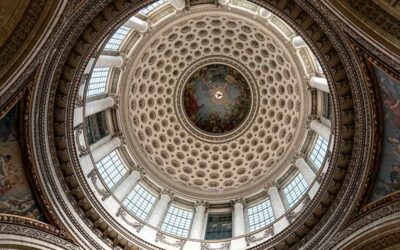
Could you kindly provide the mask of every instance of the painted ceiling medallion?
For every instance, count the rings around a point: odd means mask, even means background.
[[[250,110],[251,102],[251,92],[248,84],[243,76],[236,70],[230,66],[219,64],[213,64],[202,67],[192,74],[185,86],[182,98],[185,111],[190,121],[198,128],[206,132],[219,134],[231,131],[238,127],[246,118]]]

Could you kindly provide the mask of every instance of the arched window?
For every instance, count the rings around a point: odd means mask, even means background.
[[[270,223],[274,220],[274,216],[270,199],[267,199],[255,205],[248,208],[248,213],[249,227],[250,231],[254,231],[263,227],[264,227]]]
[[[121,26],[112,36],[105,46],[104,50],[118,51],[122,42],[131,29],[125,26]]]
[[[161,230],[181,237],[187,237],[189,233],[192,219],[193,217],[193,212],[188,210],[179,208],[173,205],[171,205],[168,210],[167,214],[161,227]]]
[[[161,0],[157,1],[149,5],[148,5],[139,12],[139,13],[144,15],[147,16],[148,14],[159,6],[166,2],[166,0]]]
[[[116,151],[115,149],[113,152],[103,158],[103,159],[96,163],[96,166],[99,172],[100,176],[101,176],[108,187],[111,188],[122,179],[123,176],[127,174],[127,170],[123,164],[119,156]]]
[[[286,185],[283,189],[284,194],[288,203],[289,208],[291,207],[298,202],[305,192],[307,190],[308,186],[303,176],[299,173],[298,173],[293,180]]]
[[[156,200],[156,197],[149,192],[139,184],[137,184],[128,196],[124,199],[123,203],[126,207],[129,210],[140,219],[145,220]]]
[[[328,145],[327,141],[320,136],[318,136],[318,138],[315,144],[312,152],[309,158],[311,158],[310,159],[318,169],[321,167],[323,162],[325,158],[328,147]]]
[[[107,67],[101,67],[99,68],[94,68],[92,73],[88,84],[87,95],[88,97],[93,96],[104,93],[106,90],[106,85],[109,72],[109,68]]]

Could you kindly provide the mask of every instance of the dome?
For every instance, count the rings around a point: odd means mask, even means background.
[[[233,10],[198,6],[176,16],[165,17],[157,23],[157,29],[152,29],[132,47],[128,43],[125,49],[129,54],[124,72],[120,74],[121,80],[118,87],[120,99],[119,126],[127,141],[127,147],[133,160],[153,178],[166,187],[188,197],[195,197],[199,199],[231,199],[247,193],[256,192],[261,183],[271,182],[287,171],[294,154],[300,152],[305,137],[306,121],[310,113],[309,104],[313,101],[303,84],[304,71],[299,57],[289,50],[293,45],[285,43],[288,39],[281,34],[279,29],[266,26],[266,19],[254,19],[246,10],[238,9]]]
[[[375,0],[340,0],[318,1],[296,0],[46,0],[1,0],[0,53],[0,249],[29,249],[52,250],[69,249],[158,250],[356,249],[400,249],[400,101],[400,42],[399,1]]]
[[[76,3],[70,10],[77,14],[61,16],[65,23],[50,44],[48,53],[37,69],[38,83],[23,110],[34,111],[32,117],[20,116],[33,122],[24,133],[33,133],[32,164],[39,164],[32,180],[49,189],[42,197],[51,197],[54,204],[43,203],[55,209],[48,213],[60,225],[68,225],[69,232],[83,249],[160,249],[207,250],[278,249],[301,248],[320,249],[345,227],[347,218],[354,216],[352,208],[364,204],[355,198],[365,189],[359,177],[368,178],[362,163],[378,161],[371,154],[368,144],[379,131],[369,120],[374,90],[365,86],[352,43],[325,13],[315,1],[176,0],[142,1],[115,0]]]
[[[237,248],[241,248],[248,234],[256,235],[267,229],[269,237],[290,225],[291,217],[277,210],[287,208],[287,214],[300,213],[315,195],[320,185],[317,178],[326,169],[331,139],[329,109],[329,89],[324,74],[316,57],[300,35],[281,19],[262,7],[245,1],[232,2],[226,5],[197,5],[180,12],[175,5],[159,1],[149,7],[149,12],[138,12],[107,37],[99,48],[102,52],[93,62],[94,68],[83,91],[86,101],[84,116],[95,114],[93,119],[86,118],[82,131],[87,135],[85,148],[90,148],[88,155],[80,159],[80,164],[91,179],[93,191],[100,192],[102,206],[109,212],[137,229],[138,236],[154,244],[153,236],[156,232],[155,245],[159,241],[166,243],[169,236],[193,250],[199,247],[197,240],[204,240],[203,244],[218,244],[206,240],[242,239]],[[102,106],[113,106],[109,113],[96,111]],[[108,91],[114,92],[110,97],[101,97]],[[140,20],[141,14],[147,16],[147,23]],[[115,131],[111,139],[106,128]],[[110,199],[106,190],[111,190],[114,196]],[[75,117],[83,111],[75,109]],[[131,218],[136,224],[129,223],[127,217]],[[245,223],[244,210],[249,217]],[[120,201],[120,208],[114,212]],[[99,81],[104,83],[99,89]]]

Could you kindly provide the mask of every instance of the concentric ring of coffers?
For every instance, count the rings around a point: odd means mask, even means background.
[[[238,1],[256,9],[242,9],[232,4],[226,9],[195,8],[184,13],[173,11],[174,7],[164,0],[147,14],[140,13],[121,26],[106,42],[103,52],[93,65],[87,86],[85,107],[75,111],[74,125],[84,124],[84,141],[91,154],[81,158],[81,164],[89,178],[100,176],[91,184],[96,192],[103,189],[113,193],[112,197],[101,198],[107,208],[113,210],[123,205],[115,214],[125,220],[124,226],[133,224],[125,221],[137,221],[141,226],[137,233],[146,240],[153,241],[154,232],[160,231],[172,239],[190,238],[204,240],[228,238],[260,233],[266,228],[273,231],[264,240],[285,228],[292,221],[288,215],[299,213],[315,194],[319,187],[317,176],[326,170],[330,139],[330,119],[329,88],[318,63],[302,39],[281,20],[264,9],[244,1]],[[203,138],[185,125],[176,104],[181,102],[179,88],[185,85],[184,71],[205,58],[217,62],[225,58],[225,63],[233,66],[243,74],[253,89],[250,115],[246,118],[239,133],[231,135],[230,139]],[[215,218],[231,225],[226,234],[214,234],[210,228],[221,226],[212,222]],[[152,25],[152,29],[148,31],[147,23],[138,18],[148,14],[147,19],[163,17]],[[311,113],[313,104],[317,107],[315,113]],[[176,226],[171,221],[180,221]],[[206,214],[209,222],[204,223]],[[223,197],[230,198],[217,202]]]
[[[230,11],[210,10],[206,8],[186,12],[179,17],[164,22],[156,29],[141,40],[130,53],[132,60],[127,62],[127,72],[122,75],[121,96],[121,126],[126,136],[128,148],[132,148],[137,162],[159,181],[169,187],[184,193],[189,188],[195,190],[193,195],[206,195],[210,192],[216,191],[223,197],[231,196],[239,191],[251,190],[260,183],[273,179],[282,172],[281,164],[287,164],[291,155],[298,151],[302,143],[306,120],[309,110],[307,93],[300,76],[300,68],[296,66],[293,57],[278,36],[245,15],[233,17]],[[181,92],[188,76],[187,70],[195,71],[202,65],[201,60],[207,63],[222,60],[239,69],[249,81],[252,91],[252,102],[250,115],[240,129],[223,136],[206,134],[193,128],[187,120],[181,106]]]

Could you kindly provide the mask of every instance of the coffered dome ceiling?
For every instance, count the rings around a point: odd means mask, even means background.
[[[305,137],[305,125],[309,110],[310,97],[303,82],[303,72],[298,58],[279,30],[267,26],[264,19],[257,20],[244,11],[221,10],[206,8],[197,8],[173,16],[164,20],[139,41],[129,52],[130,59],[120,81],[121,109],[119,119],[134,160],[159,182],[181,193],[191,196],[213,198],[232,196],[253,191],[263,183],[275,179],[287,169],[292,156],[300,150]]]
[[[354,49],[338,24],[328,17],[331,12],[318,1],[293,0],[283,1],[267,0],[237,1],[189,0],[164,2],[154,11],[145,15],[139,12],[156,1],[117,0],[82,2],[59,30],[38,72],[35,88],[28,100],[29,120],[27,131],[35,173],[32,179],[40,184],[51,202],[45,204],[79,244],[88,249],[237,249],[295,248],[322,249],[346,223],[356,199],[365,188],[359,178],[368,179],[364,162],[372,163],[370,144],[375,140],[370,111],[375,97],[365,85]],[[231,223],[230,233],[217,240],[204,237],[208,215],[222,215]],[[249,229],[248,214],[261,206],[267,216],[262,225]],[[121,30],[125,32],[120,45],[107,50],[106,45],[120,35]],[[90,133],[97,129],[105,133],[94,140],[88,140]],[[171,216],[180,216],[182,223],[167,223]],[[141,204],[131,197],[141,196]],[[104,66],[104,58],[108,59],[109,66]]]

